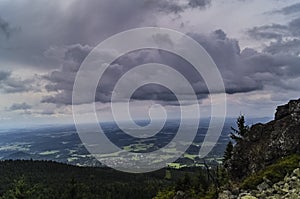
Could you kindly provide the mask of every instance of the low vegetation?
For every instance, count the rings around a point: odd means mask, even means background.
[[[251,175],[244,180],[240,186],[244,189],[255,189],[257,185],[258,185],[264,181],[264,179],[268,179],[269,180],[273,183],[275,183],[283,179],[288,174],[289,174],[295,169],[299,167],[300,158],[300,154],[295,154],[283,158],[278,160],[277,162],[269,166],[255,174]]]

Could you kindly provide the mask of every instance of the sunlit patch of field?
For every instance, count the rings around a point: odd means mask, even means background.
[[[80,159],[77,157],[71,157],[66,159],[68,160],[66,161],[70,162]]]
[[[195,160],[196,157],[198,157],[198,155],[194,155],[186,153],[183,155],[183,157],[191,159],[191,160]]]
[[[13,143],[11,144],[0,146],[0,151],[28,151],[30,150],[30,146],[32,146],[27,143]]]
[[[57,150],[50,150],[52,151],[48,151],[40,152],[39,155],[53,155],[59,153],[59,151]]]
[[[180,169],[188,166],[186,165],[185,165],[178,163],[169,163],[168,162],[167,167],[175,169]]]

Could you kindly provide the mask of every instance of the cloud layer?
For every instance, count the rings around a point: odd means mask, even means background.
[[[42,2],[42,1],[29,0],[20,2],[8,1],[0,1],[0,91],[6,103],[4,107],[10,107],[8,111],[25,110],[30,109],[34,112],[41,114],[55,114],[72,104],[72,90],[75,77],[81,63],[91,50],[100,42],[114,34],[132,28],[148,26],[164,26],[176,29],[186,33],[202,45],[214,60],[218,67],[224,80],[226,91],[229,97],[243,99],[247,104],[263,103],[268,100],[287,100],[299,92],[300,74],[300,4],[287,0],[286,5],[276,0],[265,4],[258,0],[248,1],[234,0],[229,2],[204,0],[115,0],[87,1],[75,0]],[[141,50],[124,55],[115,61],[106,72],[99,85],[96,95],[96,101],[102,103],[110,102],[111,95],[115,84],[120,77],[129,70],[138,65],[153,62],[165,64],[174,68],[184,75],[189,81],[197,94],[199,100],[205,101],[209,97],[206,85],[190,64],[173,54],[157,50]],[[139,88],[131,98],[136,101],[157,101],[163,105],[177,105],[176,98],[172,92],[164,87],[152,84]],[[158,70],[149,74],[133,74],[131,84],[160,75]],[[242,5],[249,5],[249,12],[242,13],[241,19],[232,18],[226,13],[231,12],[239,13]],[[179,83],[175,88],[189,100],[190,93],[184,93],[185,89]],[[26,96],[23,103],[10,101],[14,96],[21,97]],[[166,37],[158,37],[159,42],[168,42]],[[267,10],[261,5],[275,5]],[[163,79],[171,79],[167,74],[163,74]],[[251,47],[244,44],[245,39]],[[252,15],[260,19],[251,19]],[[223,22],[231,27],[223,26]],[[246,33],[242,37],[240,32]],[[254,44],[260,44],[259,48]]]
[[[11,106],[10,106],[9,110],[12,111],[21,110],[25,110],[25,111],[32,108],[32,106],[24,102],[22,103],[15,103]]]
[[[36,83],[36,79],[23,79],[19,77],[13,76],[11,72],[4,71],[0,71],[0,91],[2,91],[4,93],[18,93],[32,91],[37,91],[41,89],[37,87]]]
[[[208,35],[196,33],[189,33],[189,35],[202,45],[211,56],[217,65],[223,77],[227,94],[244,93],[262,90],[269,86],[274,86],[278,89],[287,89],[296,90],[294,84],[299,81],[300,71],[299,67],[300,61],[300,57],[296,54],[288,53],[286,49],[291,47],[286,43],[282,46],[277,43],[272,43],[261,52],[248,48],[241,51],[237,40],[228,38],[225,32],[221,30],[218,30]],[[153,62],[165,64],[176,69],[188,79],[200,99],[206,98],[208,94],[207,88],[203,80],[196,72],[190,64],[175,55],[166,52],[154,50],[143,50],[134,52],[120,58],[114,62],[101,80],[96,95],[96,100],[103,103],[109,102],[115,84],[123,74],[135,66]],[[72,89],[76,73],[82,61],[92,48],[87,46],[75,45],[65,47],[64,63],[62,69],[52,72],[47,78],[51,83],[45,87],[50,91],[56,91],[57,94],[45,97],[42,101],[43,102],[67,105],[71,104]],[[148,85],[138,90],[132,97],[132,99],[139,100],[158,100],[173,103],[172,101],[177,100],[174,96],[172,92],[156,85]],[[137,82],[149,78],[160,71],[153,71],[153,74],[133,74],[133,79]],[[177,90],[182,90],[179,84]],[[280,52],[273,52],[272,48]],[[187,98],[191,94],[186,93]],[[292,51],[295,53],[297,47]],[[287,78],[291,82],[285,81]],[[172,78],[167,76],[164,78]]]

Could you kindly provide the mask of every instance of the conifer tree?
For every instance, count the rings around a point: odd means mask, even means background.
[[[244,139],[245,136],[249,130],[249,126],[245,125],[245,119],[243,115],[240,115],[238,118],[236,124],[237,122],[238,129],[236,129],[232,127],[231,128],[232,132],[231,133],[231,138],[237,142]]]
[[[227,145],[226,149],[225,150],[223,158],[223,162],[227,161],[227,160],[231,159],[233,148],[233,143],[230,141]]]

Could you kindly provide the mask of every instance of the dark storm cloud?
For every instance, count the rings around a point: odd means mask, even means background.
[[[289,90],[292,91],[296,91],[300,90],[299,84],[300,70],[300,18],[295,18],[289,22],[285,25],[278,24],[266,25],[258,27],[255,27],[249,31],[249,35],[254,38],[268,41],[268,40],[272,39],[270,43],[264,48],[263,47],[262,53],[254,53],[250,56],[253,58],[247,61],[252,65],[260,66],[266,70],[264,70],[265,78],[272,82],[275,87],[279,90],[281,89],[285,91]],[[298,9],[298,3],[282,10],[284,13],[288,14],[294,12]]]
[[[143,50],[141,51],[133,52],[116,60],[108,69],[104,74],[100,81],[96,96],[96,101],[105,102],[110,102],[111,95],[115,84],[120,77],[135,66],[142,64],[154,62],[170,65],[178,69],[190,79],[192,84],[197,84],[199,81],[199,77],[197,77],[195,70],[190,71],[183,68],[184,66],[188,67],[188,63],[172,54],[156,50]],[[46,86],[47,91],[55,91],[58,93],[53,96],[47,96],[41,101],[45,103],[63,104],[70,105],[72,102],[72,91],[75,77],[81,63],[90,50],[90,48],[86,46],[75,45],[70,47],[66,54],[72,54],[76,51],[76,56],[65,56],[65,61],[61,70],[57,70],[51,73],[45,78],[51,82],[51,83]],[[153,84],[142,87],[137,90],[131,98],[135,100],[150,100],[173,101],[177,99],[172,92],[164,87]],[[157,75],[157,71],[153,71],[153,74],[137,74],[135,81],[140,81],[144,79],[148,79],[151,75]],[[203,91],[198,88],[197,93],[198,91],[199,98],[205,98],[201,92],[203,92],[207,95],[207,90],[204,84]],[[80,60],[77,58],[79,57],[83,58]],[[84,103],[90,103],[89,101]]]
[[[254,76],[257,71],[258,67],[251,65],[250,66],[246,63],[247,55],[244,51],[241,52],[239,45],[237,40],[228,38],[223,30],[218,30],[208,36],[205,36],[200,34],[194,33],[189,34],[201,44],[210,55],[218,67],[222,75],[225,85],[226,92],[230,94],[248,92],[256,90],[261,90],[263,87],[262,81],[259,79],[255,79]]]
[[[261,81],[265,85],[276,85],[277,87],[281,87],[281,83],[278,81],[280,80],[284,81],[290,79],[288,80],[297,79],[300,75],[300,67],[299,69],[300,61],[300,57],[295,55],[285,53],[278,53],[274,54],[266,53],[253,52],[248,54],[245,58],[245,64],[250,67],[257,72],[253,76],[253,78]]]
[[[286,25],[275,24],[256,27],[249,31],[250,36],[257,39],[263,39],[267,40],[272,39],[269,45],[265,47],[262,51],[262,55],[255,54],[253,59],[250,61],[255,65],[262,65],[262,67],[267,67],[268,71],[265,72],[272,74],[267,77],[274,79],[272,81],[274,86],[281,88],[285,90],[300,90],[296,85],[299,84],[300,70],[299,65],[300,67],[300,18],[296,18],[291,21]]]
[[[32,91],[37,91],[40,89],[36,87],[36,80],[34,79],[22,79],[18,77],[13,76],[11,72],[4,71],[0,71],[0,92],[5,93],[18,93]]]
[[[60,70],[56,70],[52,72],[44,78],[50,82],[50,83],[45,86],[48,92],[54,91],[59,92],[54,96],[47,96],[42,99],[43,103],[66,104],[71,104],[71,99],[73,86],[76,75],[79,69],[81,63],[91,50],[92,48],[88,46],[83,46],[79,44],[63,47],[63,51],[62,49],[64,61],[62,68]]]
[[[280,52],[272,54],[266,51],[274,45],[273,43],[262,52],[258,52],[253,49],[248,48],[241,51],[237,40],[228,38],[224,31],[218,30],[209,35],[205,35],[197,33],[189,33],[189,35],[201,44],[211,56],[217,65],[221,73],[224,81],[227,94],[243,93],[260,90],[263,90],[265,86],[276,86],[279,88],[294,89],[292,85],[284,84],[286,83],[277,80],[282,79],[292,79],[300,76],[300,57],[290,54]],[[141,51],[133,52],[116,60],[103,75],[96,93],[96,101],[103,102],[109,102],[115,84],[122,75],[133,67],[141,64],[154,62],[164,64],[173,67],[187,78],[197,94],[199,100],[207,97],[208,91],[206,86],[202,79],[188,62],[172,54],[159,50],[143,50]],[[46,87],[49,91],[57,91],[57,95],[47,96],[41,102],[67,105],[72,104],[72,89],[75,77],[81,62],[91,49],[90,47],[78,45],[69,46],[65,54],[65,62],[61,70],[57,70],[53,72],[47,77],[50,82]],[[165,105],[174,105],[176,98],[171,91],[161,86],[155,85],[148,85],[138,89],[131,98],[135,100],[149,100],[160,101]],[[157,70],[150,74],[137,74],[131,79],[137,82],[148,78],[154,75],[155,77]],[[178,85],[178,90],[188,97],[191,93],[184,93],[184,90],[180,90],[180,85]],[[158,37],[158,39],[167,38],[168,37]],[[171,78],[166,75],[164,78]],[[85,103],[91,103],[86,101]]]
[[[9,108],[10,111],[23,110],[27,110],[32,108],[32,106],[24,102],[22,103],[15,103],[11,106]]]
[[[102,40],[115,33],[139,26],[143,23],[153,24],[155,20],[155,15],[145,7],[143,1],[131,0],[119,0],[113,1],[109,0],[97,1],[71,1],[62,3],[61,1],[49,1],[45,2],[28,0],[30,1],[26,1],[18,2],[18,7],[10,1],[0,2],[0,12],[6,11],[6,17],[12,24],[16,24],[22,26],[22,32],[9,41],[9,43],[1,43],[0,50],[0,59],[10,62],[15,62],[19,63],[40,69],[48,70],[52,68],[59,68],[60,62],[54,56],[50,57],[43,53],[52,46],[59,46],[79,43],[84,44],[95,45]],[[9,25],[0,21],[1,27],[0,32],[3,30],[6,36],[10,36]],[[3,45],[6,48],[1,48]]]
[[[45,53],[51,46],[57,46],[70,45],[78,43],[84,45],[95,46],[101,41],[114,34],[133,28],[144,26],[155,26],[159,18],[171,14],[179,14],[187,9],[191,8],[187,0],[182,1],[166,0],[119,0],[83,1],[79,0],[69,1],[49,1],[45,2],[41,1],[30,0],[28,1],[20,1],[17,5],[11,1],[6,1],[0,2],[0,13],[5,13],[5,20],[0,18],[0,31],[8,38],[14,28],[8,23],[10,23],[22,28],[21,32],[8,42],[0,44],[0,59],[7,62],[20,63],[29,67],[34,67],[45,70],[58,68],[60,62],[56,58]],[[191,5],[200,7],[205,5],[200,1],[194,1]]]

